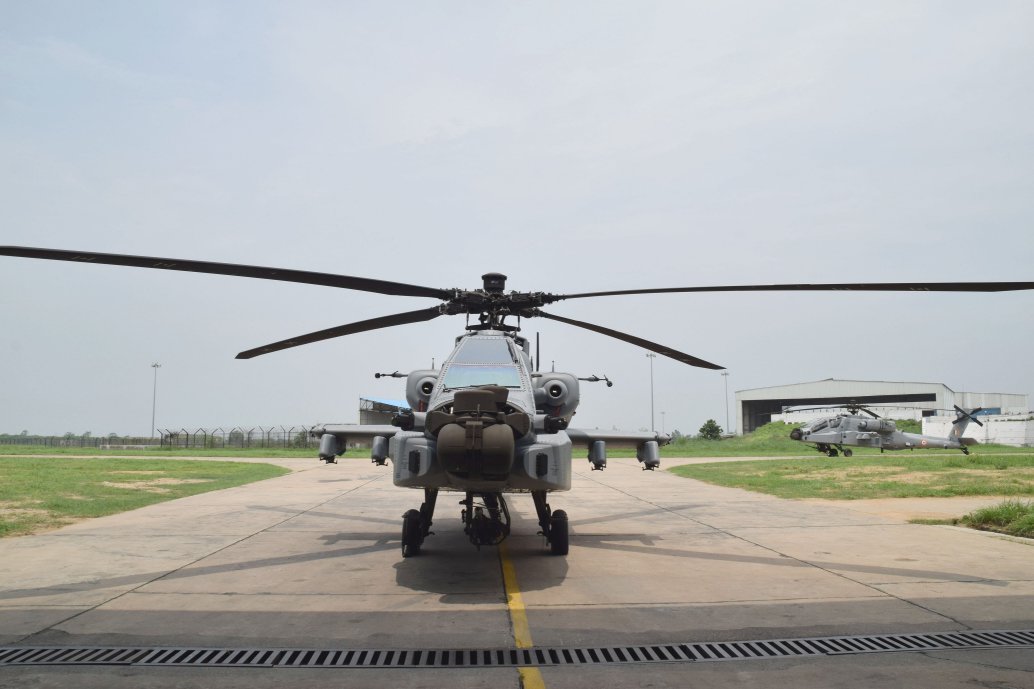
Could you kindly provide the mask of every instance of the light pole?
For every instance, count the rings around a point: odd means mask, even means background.
[[[653,367],[653,360],[657,355],[653,353],[647,353],[646,357],[650,359],[650,374],[651,408],[651,431],[655,433],[654,408],[654,390]]]
[[[725,398],[726,420],[726,425],[725,429],[727,433],[731,434],[732,432],[729,427],[729,415],[728,392],[728,371],[722,371],[721,374],[724,380],[725,384]]]
[[[152,415],[151,438],[154,438],[155,423],[156,401],[157,375],[158,369],[162,366],[156,362],[151,365],[154,370],[153,399],[152,397]]]
[[[665,416],[666,412],[662,410],[661,414],[662,418],[662,434],[666,434],[666,421]]]

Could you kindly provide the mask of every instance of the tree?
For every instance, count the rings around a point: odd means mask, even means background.
[[[699,430],[699,436],[704,439],[711,440],[720,440],[723,432],[723,429],[712,419],[708,419],[701,427]]]

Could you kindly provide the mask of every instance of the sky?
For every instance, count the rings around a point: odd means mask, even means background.
[[[484,272],[506,273],[509,289],[560,293],[697,285],[880,281],[1034,280],[1034,4],[1027,2],[441,2],[41,2],[0,2],[0,244],[197,259],[345,274],[444,288],[478,288]],[[356,422],[359,397],[404,398],[403,381],[372,377],[378,372],[425,368],[447,356],[464,323],[461,316],[360,334],[238,362],[236,352],[331,326],[435,305],[435,301],[241,278],[0,257],[0,432],[150,435],[153,411],[157,428],[221,428]],[[957,390],[1034,394],[1034,294],[826,293],[649,294],[559,302],[550,312],[628,332],[722,365],[730,375],[689,367],[619,341],[543,319],[522,322],[525,337],[540,337],[544,365],[581,376],[608,375],[615,387],[584,383],[575,426],[636,430],[652,423],[660,430],[693,433],[710,417],[723,426],[735,390],[831,378],[939,382]]]

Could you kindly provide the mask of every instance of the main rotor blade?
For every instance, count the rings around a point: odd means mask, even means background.
[[[688,365],[715,370],[724,370],[724,367],[678,351],[673,349],[635,336],[617,331],[608,328],[547,313],[537,309],[533,314],[543,317],[599,333],[630,343],[671,358]]]
[[[429,297],[447,300],[453,296],[453,291],[406,284],[397,282],[325,273],[226,263],[90,252],[85,252],[14,246],[0,246],[0,255],[75,262],[113,265],[237,276],[334,287],[401,296]]]
[[[605,296],[669,293],[702,292],[796,291],[905,291],[958,292],[996,292],[1034,289],[1034,282],[954,282],[934,283],[827,283],[805,284],[741,285],[659,288],[607,291],[561,295],[551,295],[550,301],[578,298]]]
[[[430,308],[380,317],[327,329],[292,338],[242,352],[237,355],[235,359],[248,359],[261,355],[289,348],[342,336],[388,327],[431,320],[444,314],[438,306]]]

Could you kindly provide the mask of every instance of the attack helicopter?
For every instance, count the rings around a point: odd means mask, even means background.
[[[971,421],[980,426],[984,424],[975,416],[983,409],[979,407],[968,412],[953,404],[956,415],[949,437],[945,438],[899,431],[894,420],[882,418],[866,405],[849,403],[842,405],[848,412],[816,420],[790,432],[790,439],[814,445],[817,451],[835,458],[840,452],[847,458],[853,454],[849,446],[877,448],[881,450],[924,449],[957,449],[968,455],[970,446],[977,444],[975,439],[961,437]],[[796,408],[795,411],[799,411],[831,407]]]
[[[564,300],[629,295],[718,292],[796,291],[882,291],[993,292],[1034,289],[1034,282],[850,283],[700,286],[617,290],[563,294],[505,291],[506,275],[486,272],[480,289],[436,288],[355,276],[216,262],[0,245],[0,255],[245,277],[324,286],[391,295],[437,299],[440,303],[431,307],[345,324],[240,352],[236,358],[246,359],[328,339],[455,315],[466,315],[468,324],[439,370],[416,370],[405,376],[408,410],[397,414],[390,425],[328,425],[311,430],[320,437],[319,459],[332,464],[352,439],[370,441],[372,462],[383,465],[392,460],[394,484],[424,491],[424,503],[402,515],[402,556],[417,555],[430,531],[438,493],[442,490],[463,493],[461,517],[466,535],[476,547],[499,544],[510,534],[510,516],[503,494],[531,493],[541,531],[552,554],[567,555],[570,546],[566,511],[549,507],[547,494],[571,489],[573,446],[585,448],[593,469],[604,469],[608,446],[632,446],[645,470],[659,467],[659,448],[671,439],[663,433],[587,430],[570,426],[580,400],[578,376],[566,373],[539,373],[532,367],[528,341],[519,335],[522,319],[543,318],[614,338],[694,367],[721,371],[724,367],[638,336],[544,311],[541,307]]]

